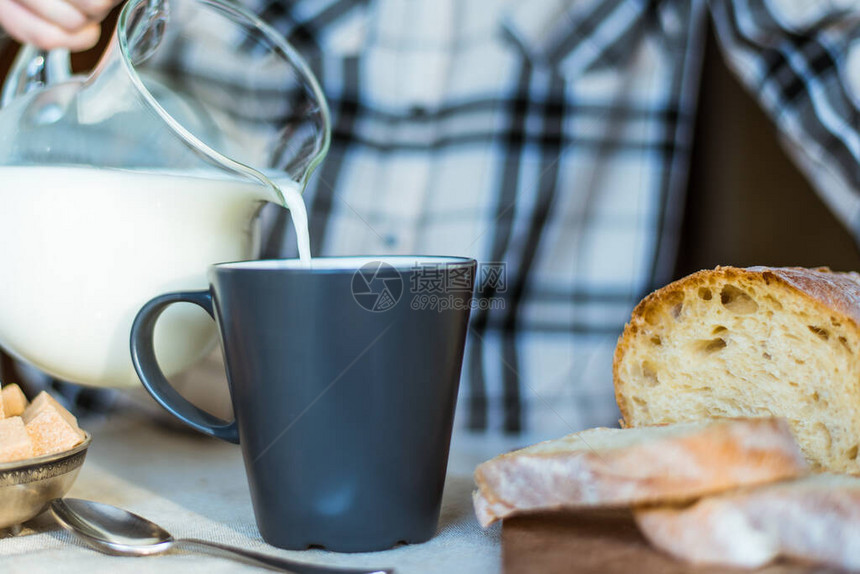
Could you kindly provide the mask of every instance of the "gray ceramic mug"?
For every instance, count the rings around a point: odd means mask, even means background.
[[[163,407],[196,430],[241,445],[258,526],[265,541],[282,548],[297,549],[319,546],[335,551],[354,552],[387,549],[400,542],[415,543],[431,539],[437,526],[475,276],[476,261],[462,257],[315,258],[313,269],[304,268],[295,260],[271,260],[218,264],[209,268],[210,290],[167,294],[151,299],[136,316],[131,333],[131,350],[134,367],[147,390]],[[152,335],[159,315],[172,303],[189,302],[204,308],[218,323],[235,417],[235,421],[223,421],[187,402],[167,381],[156,362]]]

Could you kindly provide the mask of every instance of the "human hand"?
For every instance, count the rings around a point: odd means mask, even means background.
[[[92,47],[97,43],[100,36],[100,23],[121,0],[0,0],[0,24],[10,36],[23,43],[32,44],[44,49],[67,48],[73,51],[81,51]]]

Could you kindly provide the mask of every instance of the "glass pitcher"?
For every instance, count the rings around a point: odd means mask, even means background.
[[[0,346],[57,378],[88,385],[118,387],[138,385],[127,348],[134,313],[150,298],[166,291],[205,288],[208,264],[254,257],[254,220],[265,201],[290,207],[299,230],[304,207],[299,194],[329,148],[329,115],[321,90],[304,62],[277,32],[240,7],[222,0],[131,0],[123,7],[109,47],[91,76],[63,78],[68,56],[53,52],[48,59],[27,47],[19,56],[19,74],[9,77],[0,121]],[[195,309],[178,307],[160,321],[154,345],[166,373],[178,373],[208,352],[216,339],[211,320]],[[53,66],[48,83],[33,90],[21,80],[20,70]]]

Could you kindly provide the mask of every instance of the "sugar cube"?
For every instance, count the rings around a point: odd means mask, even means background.
[[[72,448],[84,440],[85,435],[78,426],[75,417],[45,392],[41,392],[26,409],[22,417],[27,431],[33,444],[33,449],[36,456],[66,451]]]
[[[22,415],[24,411],[29,404],[23,392],[17,384],[8,384],[0,390],[0,402],[2,402],[5,416],[9,417]]]
[[[31,439],[24,425],[22,418],[18,416],[14,416],[6,419],[0,420],[0,462],[10,462],[30,458],[34,456],[34,451]]]

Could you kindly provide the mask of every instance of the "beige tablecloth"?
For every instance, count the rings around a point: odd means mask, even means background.
[[[165,428],[149,418],[119,413],[97,423],[92,421],[85,427],[95,436],[85,464],[70,495],[118,505],[158,522],[178,537],[197,537],[312,562],[349,566],[395,567],[398,573],[491,573],[500,572],[500,539],[498,526],[482,532],[474,518],[471,507],[472,471],[477,463],[514,445],[505,440],[455,433],[438,533],[429,543],[405,546],[382,552],[362,554],[339,554],[316,550],[298,552],[278,550],[264,543],[256,528],[239,448],[213,439]],[[196,572],[212,574],[223,572],[263,572],[264,570],[213,557],[185,554],[138,558],[104,556],[80,545],[69,535],[58,528],[46,514],[27,525],[21,534],[0,539],[0,570],[4,573],[149,573]]]

